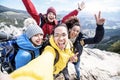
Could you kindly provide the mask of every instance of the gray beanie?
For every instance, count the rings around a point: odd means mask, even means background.
[[[29,39],[33,36],[40,33],[40,34],[44,34],[42,29],[37,25],[36,24],[32,24],[28,26],[25,32],[26,35]]]

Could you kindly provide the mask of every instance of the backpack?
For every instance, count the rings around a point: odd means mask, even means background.
[[[0,58],[1,67],[0,68],[2,72],[5,72],[10,73],[14,71],[15,69],[15,61],[14,60],[17,53],[19,49],[18,45],[17,44],[15,39],[13,39],[8,41],[2,42],[0,42],[0,55],[1,53]],[[32,57],[33,60],[35,57],[34,52],[32,51],[28,51],[31,53]]]

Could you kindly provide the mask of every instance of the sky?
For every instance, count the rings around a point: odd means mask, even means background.
[[[78,7],[78,3],[81,3],[83,1],[85,2],[85,9],[82,11],[88,12],[95,13],[99,11],[108,12],[117,11],[119,10],[120,12],[120,0],[35,0],[31,0],[35,7],[37,11],[42,13],[46,13],[47,8],[49,8],[51,6],[55,8],[57,12],[64,11],[71,11],[77,8]],[[26,10],[22,2],[22,0],[0,0],[0,5],[1,5],[11,8],[22,10]]]

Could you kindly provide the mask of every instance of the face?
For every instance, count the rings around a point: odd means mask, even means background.
[[[65,26],[60,26],[56,28],[55,27],[54,34],[54,40],[57,46],[62,50],[64,50],[66,46],[68,39],[68,35],[67,28],[63,27]]]
[[[75,25],[75,26],[72,27],[72,29],[70,29],[70,36],[68,37],[72,38],[75,38],[79,35],[80,31],[80,26]]]
[[[42,44],[43,40],[43,34],[38,34],[34,35],[31,39],[31,40],[34,45],[34,46],[38,46]]]
[[[55,20],[56,16],[55,17],[54,13],[50,12],[47,14],[47,18],[49,22],[53,22]]]

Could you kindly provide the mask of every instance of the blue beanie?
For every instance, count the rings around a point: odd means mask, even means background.
[[[43,30],[36,24],[32,24],[28,26],[25,32],[26,36],[30,39],[32,37],[37,34],[43,34],[44,36]]]

